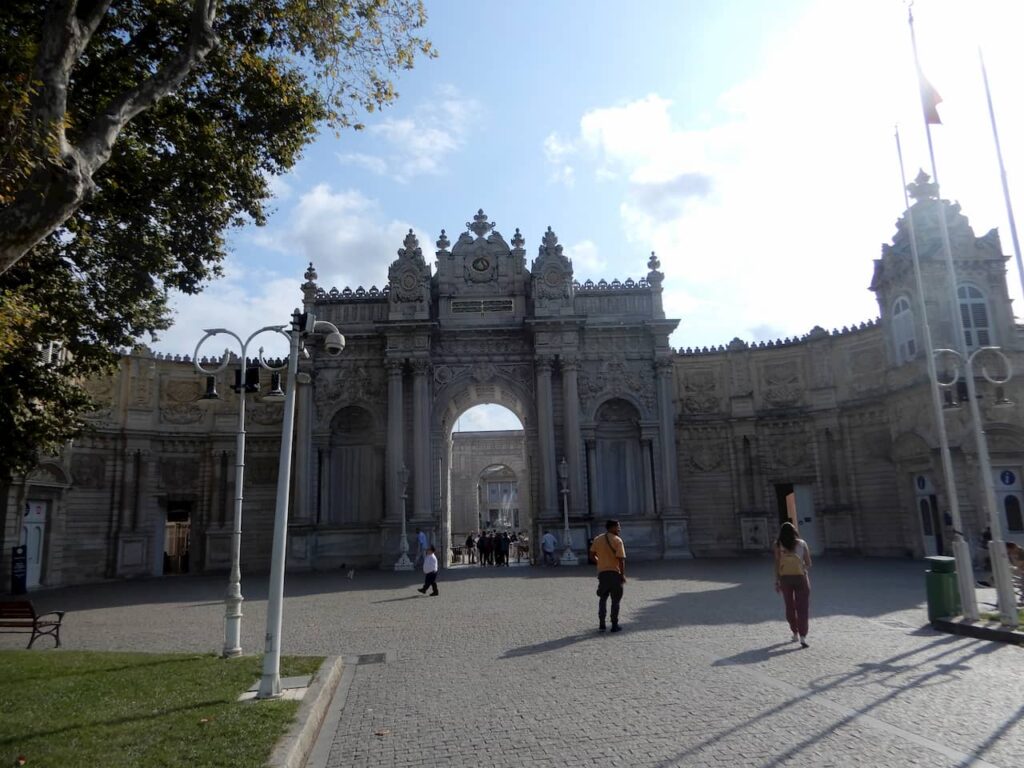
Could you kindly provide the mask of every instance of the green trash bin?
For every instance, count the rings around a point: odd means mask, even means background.
[[[930,556],[925,558],[929,565],[929,569],[926,573],[926,587],[928,618],[930,622],[940,618],[947,618],[960,614],[961,610],[960,599],[957,581],[956,564],[954,558],[945,556]]]

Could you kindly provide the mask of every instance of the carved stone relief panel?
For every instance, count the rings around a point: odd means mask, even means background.
[[[847,360],[849,376],[848,381],[852,393],[858,395],[880,390],[884,388],[885,379],[882,373],[885,369],[885,361],[881,348],[875,347],[856,349],[849,351]]]
[[[159,413],[161,422],[175,424],[191,424],[199,422],[203,418],[203,413],[196,403],[200,393],[201,383],[196,376],[188,379],[168,379],[164,381],[162,388],[162,395]]]
[[[281,423],[283,416],[283,404],[279,403],[257,403],[250,407],[247,401],[247,416],[254,422],[261,425],[271,425]]]
[[[750,395],[753,391],[750,369],[750,355],[731,355],[731,384],[732,390],[730,394],[733,396],[743,396]]]
[[[271,456],[258,456],[247,459],[245,471],[245,477],[247,481],[256,484],[271,484],[276,483],[278,475],[279,458]]]
[[[149,358],[132,358],[132,374],[130,388],[132,394],[131,399],[132,405],[139,407],[149,407],[152,399],[152,386],[156,373],[156,362]]]
[[[507,359],[514,356],[532,357],[532,350],[529,344],[523,339],[522,335],[504,335],[497,333],[489,333],[487,337],[462,338],[448,336],[443,338],[432,347],[439,357],[475,357],[489,355],[494,355]]]
[[[805,424],[800,422],[789,422],[777,426],[761,436],[761,444],[766,451],[765,456],[769,472],[777,476],[790,476],[800,474],[811,474],[814,470],[814,461],[813,440]]]
[[[95,454],[75,453],[72,459],[71,471],[74,485],[80,488],[93,489],[99,489],[105,487],[105,474],[106,462],[102,455]]]
[[[481,384],[491,383],[501,379],[512,381],[519,387],[524,389],[532,395],[533,391],[533,372],[531,364],[497,364],[486,361],[473,363],[436,365],[433,370],[434,383],[440,388],[465,379],[471,379],[474,383]]]
[[[656,391],[653,370],[649,361],[627,361],[616,360],[600,364],[588,360],[584,363],[579,375],[578,388],[581,404],[588,413],[598,399],[628,393],[642,404],[648,416],[656,412]]]
[[[727,446],[723,440],[704,440],[691,444],[685,451],[690,466],[697,471],[710,472],[722,469],[727,463]]]
[[[83,387],[96,407],[85,417],[96,426],[112,423],[116,391],[116,386],[120,379],[116,376],[105,376],[100,378],[89,379],[84,383]]]
[[[684,412],[696,415],[715,413],[720,411],[722,402],[719,389],[717,371],[710,369],[687,370],[681,377],[681,399]]]
[[[764,364],[762,368],[762,391],[765,402],[769,407],[787,407],[801,404],[804,397],[804,388],[799,365],[797,361],[780,362]]]
[[[385,372],[377,368],[369,368],[361,364],[319,370],[314,381],[314,402],[318,418],[321,422],[333,412],[335,406],[356,401],[375,403],[384,402],[386,398]]]
[[[158,467],[158,475],[160,487],[165,490],[171,490],[176,492],[193,490],[197,481],[199,472],[199,465],[197,459],[186,457],[172,457],[164,456],[159,458]]]

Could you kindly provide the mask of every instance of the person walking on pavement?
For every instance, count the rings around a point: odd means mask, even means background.
[[[597,562],[598,580],[597,596],[599,597],[598,613],[599,621],[599,631],[606,631],[606,613],[608,597],[611,597],[610,617],[612,633],[620,631],[619,617],[620,605],[626,580],[625,573],[625,557],[624,543],[620,537],[621,527],[617,520],[607,520],[606,525],[606,533],[595,538],[591,545],[591,553]]]
[[[437,596],[439,593],[436,582],[438,571],[438,560],[436,556],[436,551],[433,546],[429,546],[426,550],[423,563],[423,571],[425,576],[423,586],[417,590],[424,595],[428,588],[432,589],[431,596]]]
[[[555,557],[556,539],[550,530],[546,530],[541,540],[541,546],[544,565],[557,565],[558,561]]]
[[[415,563],[420,564],[423,560],[428,548],[428,541],[426,533],[421,528],[416,528],[417,546],[417,551]]]
[[[775,561],[775,590],[782,594],[785,604],[786,618],[792,633],[792,642],[799,641],[802,648],[808,648],[807,637],[809,626],[809,602],[810,588],[808,572],[811,566],[811,558],[807,542],[799,538],[797,528],[789,521],[782,524],[774,549]]]

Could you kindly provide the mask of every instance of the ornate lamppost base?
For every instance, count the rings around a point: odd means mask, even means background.
[[[571,548],[567,547],[563,552],[559,561],[560,565],[570,565],[574,566],[579,564],[579,561],[576,555]]]
[[[394,571],[410,571],[414,570],[414,565],[406,553],[402,553],[400,557],[396,562],[394,566]]]

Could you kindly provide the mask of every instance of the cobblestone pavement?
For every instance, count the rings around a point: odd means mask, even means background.
[[[1020,765],[1024,748],[1024,648],[936,633],[925,624],[923,563],[893,560],[820,558],[813,572],[810,649],[790,643],[780,598],[772,592],[768,560],[705,560],[631,565],[622,611],[623,633],[597,634],[593,568],[458,569],[442,572],[436,599],[416,594],[417,575],[373,572],[288,575],[283,652],[293,654],[340,654],[363,662],[350,665],[314,760],[321,766],[651,766],[893,766]],[[217,651],[222,643],[224,578],[203,576],[71,588],[33,593],[38,608],[67,608],[63,641],[68,648]],[[266,575],[244,575],[243,649],[248,653],[261,650],[265,618]],[[24,637],[4,635],[0,647],[23,647]]]

